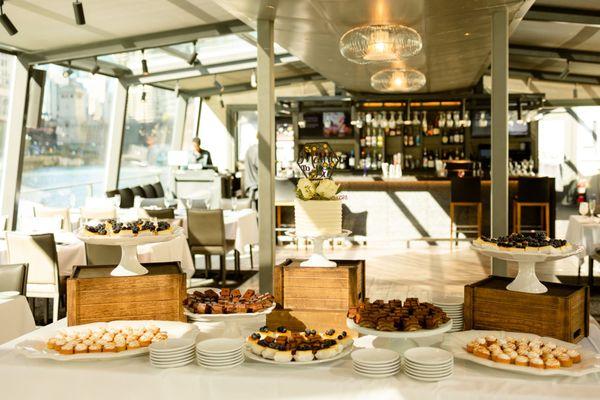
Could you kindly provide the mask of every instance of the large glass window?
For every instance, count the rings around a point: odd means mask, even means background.
[[[0,52],[0,175],[1,177],[4,158],[4,143],[6,136],[6,131],[9,105],[11,96],[11,82],[13,81],[14,65],[15,57]]]
[[[165,188],[170,187],[169,180],[168,153],[171,148],[176,101],[176,97],[173,91],[158,89],[151,86],[136,86],[129,89],[125,130],[123,140],[119,181],[120,188],[152,183],[160,180]]]
[[[40,118],[28,124],[26,134],[20,194],[19,215],[29,215],[34,203],[57,207],[81,206],[88,197],[98,197],[104,194],[104,174],[109,126],[111,120],[116,84],[116,79],[52,65],[44,66],[46,73]]]

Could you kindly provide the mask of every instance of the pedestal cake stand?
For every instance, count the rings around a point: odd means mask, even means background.
[[[472,245],[471,248],[484,255],[507,261],[518,262],[518,272],[516,277],[506,288],[511,291],[538,294],[547,292],[548,289],[540,282],[535,273],[535,267],[536,263],[548,261],[553,261],[581,254],[585,248],[578,245],[573,245],[573,250],[559,254],[548,254],[520,251],[502,250],[498,248],[489,248]]]
[[[306,235],[298,234],[293,231],[288,231],[288,236],[300,238],[309,239],[313,240],[313,252],[308,259],[300,264],[301,267],[327,267],[333,268],[337,266],[337,264],[325,257],[323,250],[323,244],[325,240],[333,239],[341,237],[348,237],[352,232],[346,229],[342,229],[341,233],[335,234],[330,234],[318,236]]]
[[[108,235],[86,235],[82,228],[78,231],[77,236],[80,240],[86,243],[98,245],[120,246],[122,253],[120,262],[111,272],[111,276],[136,276],[148,274],[148,270],[139,263],[137,256],[137,246],[139,245],[164,242],[172,240],[183,233],[183,228],[179,227],[174,227],[171,234],[166,234],[156,235],[152,234],[137,236],[120,236],[116,235],[112,236]]]
[[[372,335],[377,337],[376,342],[375,340],[376,347],[380,347],[390,349],[402,354],[407,350],[414,347],[418,347],[417,343],[414,339],[429,337],[439,335],[449,331],[453,326],[453,322],[451,319],[437,328],[433,329],[422,329],[410,332],[396,331],[381,331],[363,327],[355,323],[353,319],[347,318],[347,327],[365,335]]]

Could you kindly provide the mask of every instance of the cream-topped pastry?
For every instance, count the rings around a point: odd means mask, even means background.
[[[276,351],[273,358],[275,362],[280,362],[284,363],[291,362],[293,358],[292,351]]]
[[[304,362],[311,361],[314,359],[314,355],[312,351],[313,350],[297,350],[295,354],[294,355],[294,360],[300,362]]]

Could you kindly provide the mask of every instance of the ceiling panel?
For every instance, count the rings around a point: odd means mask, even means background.
[[[257,18],[275,16],[275,40],[317,72],[350,90],[365,92],[373,92],[370,86],[370,77],[374,72],[392,64],[373,66],[356,65],[346,60],[339,54],[338,41],[342,34],[352,27],[369,23],[393,22],[411,26],[423,36],[424,48],[420,55],[406,60],[400,64],[421,70],[427,77],[427,84],[423,91],[435,92],[469,87],[475,84],[489,64],[491,20],[491,13],[499,7],[508,6],[511,21],[519,11],[523,11],[531,3],[520,0],[468,0],[457,2],[441,0],[406,0],[402,1],[384,0],[359,0],[350,2],[343,0],[286,0],[272,1],[217,0],[230,14],[255,27]],[[273,4],[272,8],[266,7],[267,3]]]
[[[525,20],[520,23],[516,30],[510,38],[510,42],[514,44],[528,45],[554,48],[559,47],[581,50],[596,51],[600,51],[600,29],[597,27],[589,27],[576,24],[571,24]],[[599,7],[600,9],[600,0],[598,0]]]

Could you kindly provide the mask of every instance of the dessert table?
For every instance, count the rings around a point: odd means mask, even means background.
[[[0,299],[0,344],[4,343],[34,330],[35,328],[35,324],[33,316],[27,300],[24,296],[17,296],[17,297],[6,299]]]
[[[172,369],[159,369],[151,366],[147,356],[100,362],[53,362],[49,360],[28,359],[14,351],[15,343],[28,338],[25,336],[0,346],[0,383],[3,397],[25,400],[42,398],[50,400],[76,398],[110,400],[139,398],[147,400],[195,398],[199,396],[205,399],[241,398],[266,400],[271,399],[382,399],[449,399],[588,399],[597,398],[600,381],[600,374],[588,375],[580,378],[531,376],[489,368],[468,361],[456,360],[453,376],[445,381],[426,383],[414,380],[401,373],[390,378],[378,379],[364,378],[354,374],[350,357],[329,363],[306,366],[281,366],[264,364],[249,360],[235,369],[216,371],[204,369],[194,364]],[[206,325],[199,323],[202,338],[218,337],[223,329],[214,324]],[[600,330],[597,323],[593,322],[591,328],[592,339],[600,344]],[[370,347],[373,336],[365,336],[355,342],[358,347]],[[65,320],[61,321],[40,329],[55,330],[65,326]],[[441,337],[421,339],[425,345],[441,341]],[[583,339],[582,346],[591,346],[587,339]]]
[[[584,254],[588,256],[593,255],[600,246],[600,218],[587,216],[575,215],[570,215],[565,238],[565,239],[572,244],[581,245],[586,249]],[[589,257],[589,267],[588,284],[593,287],[593,259]],[[583,259],[579,261],[582,263]]]

